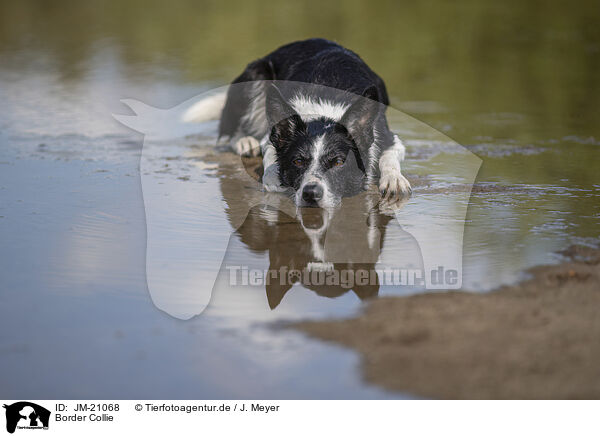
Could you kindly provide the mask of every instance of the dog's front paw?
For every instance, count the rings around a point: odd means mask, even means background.
[[[237,153],[242,156],[252,157],[253,156],[259,156],[261,152],[260,148],[260,144],[258,140],[251,136],[243,137],[236,141],[234,147]]]
[[[410,196],[412,192],[410,184],[406,178],[399,172],[396,172],[388,174],[382,174],[379,183],[379,190],[383,199],[386,201],[394,201],[402,198],[406,198]]]
[[[286,190],[281,186],[279,175],[279,169],[276,163],[265,168],[262,180],[263,186],[266,191],[273,192],[281,192]]]

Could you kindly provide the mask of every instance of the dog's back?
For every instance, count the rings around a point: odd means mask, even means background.
[[[264,110],[264,81],[272,80],[299,82],[333,88],[361,96],[364,91],[374,85],[377,91],[371,98],[385,105],[389,104],[388,94],[383,81],[357,54],[331,41],[319,38],[314,38],[284,45],[273,52],[249,64],[241,75],[232,82],[226,103],[222,113],[219,131],[221,137],[233,137],[240,134],[240,129],[246,135],[261,136],[266,128],[266,122],[262,117]]]

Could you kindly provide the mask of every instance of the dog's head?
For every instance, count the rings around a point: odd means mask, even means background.
[[[349,104],[320,102],[321,106],[328,105],[335,108],[339,115],[297,113],[293,104],[289,104],[275,85],[268,87],[266,94],[266,106],[267,118],[271,127],[270,140],[276,151],[279,168],[279,175],[282,186],[293,189],[295,202],[298,206],[326,208],[336,206],[343,197],[355,195],[366,187],[366,167],[369,163],[368,150],[373,141],[374,133],[374,123],[380,112],[380,104],[375,101],[377,92],[374,87],[366,90],[361,97],[357,97]]]

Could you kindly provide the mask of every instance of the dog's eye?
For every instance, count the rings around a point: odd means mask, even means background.
[[[304,166],[304,160],[300,158],[296,158],[298,159],[294,159],[292,162],[295,166],[300,167]]]
[[[331,161],[332,166],[340,166],[344,164],[344,160],[341,158],[339,157]]]

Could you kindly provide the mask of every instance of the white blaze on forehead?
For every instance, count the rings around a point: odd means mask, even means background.
[[[304,173],[300,187],[296,193],[296,203],[298,204],[302,197],[302,191],[306,185],[316,183],[322,187],[323,191],[323,198],[319,203],[321,207],[327,207],[333,205],[333,200],[331,196],[330,188],[324,178],[324,174],[319,167],[320,159],[325,150],[325,134],[313,138],[312,142],[311,161],[309,168]]]
[[[344,104],[336,103],[318,98],[319,99],[315,99],[300,95],[297,95],[289,102],[293,108],[303,119],[308,120],[320,117],[326,117],[338,121],[342,118],[349,106]]]
[[[325,149],[325,135],[323,134],[313,139],[312,144],[311,161],[310,165],[305,174],[303,180],[303,185],[307,183],[312,182],[321,178],[323,174],[319,174],[319,165],[320,159]]]
[[[319,160],[323,153],[325,148],[325,136],[324,134],[317,137],[313,140],[313,144],[312,161],[311,167],[316,168],[318,165]]]

